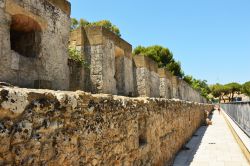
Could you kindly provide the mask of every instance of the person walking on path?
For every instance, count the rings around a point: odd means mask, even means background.
[[[217,105],[217,107],[216,105],[214,109],[218,111],[219,113],[220,114],[221,114],[221,110],[220,105]]]

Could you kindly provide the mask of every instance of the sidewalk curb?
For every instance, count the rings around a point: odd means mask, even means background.
[[[231,123],[231,122],[227,119],[231,117],[226,117],[228,116],[224,114],[226,114],[223,110],[222,112],[223,116],[230,130],[233,135],[233,136],[240,147],[240,149],[241,149],[249,164],[250,164],[250,149],[247,148],[244,143],[235,130]]]

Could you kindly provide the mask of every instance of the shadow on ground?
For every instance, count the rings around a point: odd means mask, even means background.
[[[204,136],[208,127],[209,126],[201,126],[195,133],[187,144],[180,150],[175,159],[174,162],[173,166],[189,166],[192,162],[197,151],[198,150]],[[211,120],[213,116],[213,112],[212,112],[209,117],[210,121]]]

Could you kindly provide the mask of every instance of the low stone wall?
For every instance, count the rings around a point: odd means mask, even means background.
[[[175,155],[204,121],[204,111],[213,109],[211,105],[200,104],[196,103],[163,99],[135,98],[122,97],[107,95],[92,95],[80,91],[74,92],[69,92],[42,90],[22,89],[18,88],[0,87],[0,165],[12,164],[15,165],[166,165],[172,162]]]

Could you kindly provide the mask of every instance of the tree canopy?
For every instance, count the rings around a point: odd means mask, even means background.
[[[152,59],[156,62],[157,62],[159,67],[164,67],[168,69],[172,74],[181,78],[183,78],[184,74],[184,73],[181,68],[181,63],[175,60],[172,53],[169,49],[158,45],[154,45],[154,46],[145,47],[141,46],[136,47],[133,52],[134,55],[141,55],[146,56]]]
[[[116,35],[121,36],[121,34],[119,28],[111,23],[109,20],[103,20],[94,22],[90,22],[84,19],[80,19],[79,22],[77,19],[73,18],[71,18],[71,30],[74,30],[80,27],[95,26],[101,26],[106,28],[115,33]]]
[[[202,96],[208,99],[210,98],[208,97],[211,91],[208,85],[206,80],[202,80],[196,79],[189,75],[185,75],[187,76],[184,76],[184,81],[185,81],[192,87],[196,90],[199,91]]]
[[[247,82],[242,85],[238,83],[234,82],[223,85],[216,83],[218,84],[212,85],[210,87],[211,93],[215,98],[219,98],[219,101],[224,100],[224,103],[226,99],[229,99],[229,103],[230,102],[234,101],[234,98],[236,94],[245,94],[249,96],[250,96],[250,81],[248,82]]]
[[[228,87],[217,83],[218,84],[212,85],[210,87],[211,93],[215,98],[219,98],[219,102],[223,99],[224,99],[223,97],[229,94],[229,89]]]
[[[246,83],[242,85],[242,92],[247,95],[250,96],[250,81],[248,82],[246,82]]]
[[[236,93],[240,94],[242,89],[242,88],[241,84],[234,82],[227,84],[224,86],[227,88],[229,95],[229,100],[232,101],[234,97],[234,96]]]

